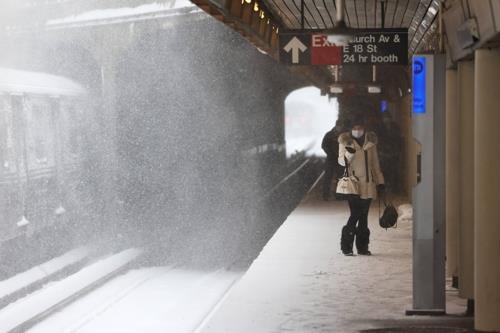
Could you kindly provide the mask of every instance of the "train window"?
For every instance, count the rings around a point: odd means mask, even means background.
[[[15,172],[16,168],[15,164],[14,143],[13,130],[12,109],[10,104],[10,100],[8,96],[0,96],[0,169],[4,172]]]
[[[80,112],[72,106],[70,106],[67,111],[70,118],[69,123],[69,150],[71,154],[75,157],[80,155],[81,143],[82,139],[81,124],[81,117]]]
[[[34,159],[37,164],[48,164],[48,149],[49,147],[48,136],[50,132],[49,119],[49,106],[41,101],[34,101],[31,105],[31,111],[28,117],[29,145],[30,154]]]
[[[16,149],[16,162],[16,166],[22,167],[26,163],[22,157],[22,148],[24,145],[23,136],[24,132],[24,122],[23,101],[23,97],[19,95],[11,95],[11,108],[12,126],[15,139]]]
[[[44,136],[43,130],[44,114],[39,110],[34,110],[33,116],[34,116],[36,126],[35,135],[35,146],[34,144],[35,150],[35,157],[39,163],[47,163],[46,139]]]

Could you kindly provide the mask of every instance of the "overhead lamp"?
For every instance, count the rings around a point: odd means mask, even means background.
[[[253,10],[256,12],[260,11],[259,10],[259,6],[258,2],[255,2],[254,5]]]
[[[339,94],[343,93],[343,87],[339,86],[330,86],[330,93],[335,94]]]
[[[432,14],[430,15],[435,15],[438,11],[435,7],[431,6],[429,9],[429,12]]]
[[[379,86],[368,86],[368,93],[374,94],[378,94],[381,93],[381,87]]]
[[[327,41],[331,44],[333,44],[337,46],[346,46],[351,42],[353,41],[354,37],[354,36],[348,34],[342,33],[338,33],[340,34],[331,34],[327,35]]]
[[[353,34],[352,30],[350,30],[342,24],[338,26],[331,30],[326,33],[327,37],[327,41],[331,44],[333,44],[336,46],[346,46],[354,41],[355,37]]]

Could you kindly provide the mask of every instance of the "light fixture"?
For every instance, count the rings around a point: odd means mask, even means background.
[[[254,5],[253,10],[256,12],[260,11],[259,10],[259,6],[258,2],[255,2]]]
[[[339,86],[330,86],[330,93],[335,94],[339,94],[343,93],[343,87]]]
[[[250,4],[252,0],[243,0],[248,4]]]
[[[344,34],[330,34],[332,35],[327,35],[327,41],[331,44],[333,44],[337,46],[346,46],[351,42],[352,42],[354,37],[352,35]]]
[[[263,19],[265,18],[265,14],[264,11],[261,10],[260,14],[260,18]]]
[[[378,94],[381,93],[381,87],[379,86],[368,86],[368,93],[374,94]]]

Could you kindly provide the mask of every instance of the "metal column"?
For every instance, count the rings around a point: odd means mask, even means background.
[[[460,121],[458,103],[458,95],[457,70],[449,69],[446,73],[447,78],[446,83],[446,266],[447,276],[453,278],[453,286],[458,288],[459,236],[460,205]]]
[[[413,206],[414,212],[413,223],[413,309],[407,311],[407,315],[440,315],[445,314],[445,151],[445,100],[446,60],[444,55],[415,55],[413,59],[413,99],[412,128],[414,137],[420,146],[417,158],[417,176],[418,182],[413,191]]]
[[[498,88],[500,84],[500,50],[490,50],[483,49],[475,51],[475,123],[476,127],[475,136],[475,223],[475,299],[476,303],[475,322],[475,330],[489,332],[500,332],[500,290],[499,286],[500,278],[500,241],[499,205],[500,171],[500,132],[498,128],[500,121],[500,113]]]

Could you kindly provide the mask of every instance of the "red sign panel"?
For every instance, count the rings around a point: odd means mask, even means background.
[[[328,42],[326,35],[314,34],[311,37],[311,65],[342,65],[342,47]]]

